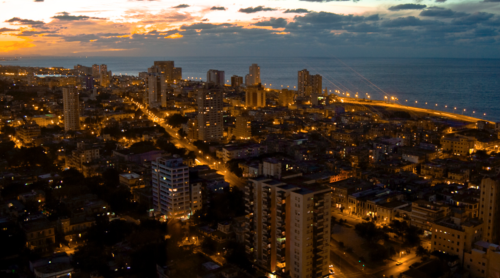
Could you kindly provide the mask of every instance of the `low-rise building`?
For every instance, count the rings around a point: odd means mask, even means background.
[[[482,235],[482,222],[477,220],[469,219],[462,222],[460,219],[453,217],[449,217],[430,224],[430,230],[432,234],[431,245],[431,251],[435,251],[458,256],[461,262],[464,262],[464,253],[471,251],[474,242],[478,241]]]
[[[121,185],[126,186],[131,190],[145,187],[144,180],[142,176],[136,173],[123,173],[119,175],[119,181]]]
[[[450,207],[446,205],[442,205],[434,203],[429,202],[424,200],[417,200],[412,203],[412,209],[410,217],[411,221],[411,225],[418,227],[424,230],[430,231],[432,223],[444,218],[449,215],[450,211]]]
[[[446,136],[441,139],[442,148],[444,152],[449,152],[454,155],[459,156],[465,156],[469,155],[474,152],[475,140],[469,138],[464,136],[455,135],[451,136]]]
[[[265,146],[258,144],[249,144],[251,145],[232,146],[228,146],[224,147],[219,151],[217,153],[217,157],[225,162],[225,163],[233,159],[243,159],[247,158],[256,157],[266,152],[267,148]]]
[[[35,123],[31,123],[33,124],[28,124],[21,126],[20,127],[16,129],[16,135],[22,142],[24,146],[29,147],[36,146],[36,141],[35,139],[41,135],[41,131],[40,126]]]
[[[31,250],[40,250],[44,252],[50,251],[50,248],[54,246],[55,240],[55,226],[45,219],[39,219],[41,220],[31,221],[22,225],[22,228],[26,235],[26,247]]]
[[[463,264],[465,269],[469,271],[472,277],[482,278],[491,277],[500,277],[500,249],[499,245],[490,243],[483,241],[475,242],[472,249],[464,254],[464,260]]]

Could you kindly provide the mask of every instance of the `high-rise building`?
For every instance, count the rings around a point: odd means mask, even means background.
[[[99,65],[95,64],[93,65],[92,66],[92,76],[96,78],[100,78],[100,69]]]
[[[236,120],[235,124],[234,135],[237,139],[242,140],[246,140],[251,138],[251,118],[247,116],[237,116],[235,120]]]
[[[311,75],[310,78],[310,86],[312,86],[312,94],[314,94],[317,96],[321,96],[322,92],[322,76],[318,74],[314,75]]]
[[[260,84],[261,84],[260,71],[260,67],[256,64],[251,64],[253,65],[249,67],[249,75],[248,73],[245,77],[245,85],[248,86],[256,86]]]
[[[110,84],[111,73],[107,71],[107,65],[103,64],[100,67],[100,83],[102,87],[108,87]]]
[[[198,122],[198,136],[199,140],[208,141],[217,141],[223,139],[223,91],[218,86],[212,87],[207,83],[207,86],[198,90],[197,94],[198,114],[197,118]]]
[[[329,274],[330,252],[330,217],[331,189],[314,183],[308,183],[294,178],[282,180],[275,180],[263,177],[249,178],[245,191],[246,222],[245,231],[245,250],[254,263],[270,273],[282,273],[288,277],[307,278],[325,277]]]
[[[306,92],[306,86],[310,86],[310,78],[309,71],[306,69],[304,69],[298,72],[298,87],[297,85],[298,91],[298,95],[301,96],[305,96]]]
[[[306,69],[304,69],[298,72],[298,95],[301,96],[310,96],[313,94],[320,96],[322,93],[322,76],[318,74],[314,75],[310,75],[309,71]]]
[[[295,103],[295,99],[296,91],[287,89],[282,89],[279,94],[278,97],[278,102],[280,106],[286,106],[291,105]]]
[[[172,157],[161,157],[152,162],[152,194],[153,206],[155,210],[160,212],[170,218],[187,218],[191,212],[190,206],[189,173],[189,167],[183,164],[183,159],[175,155]]]
[[[85,86],[87,90],[90,90],[94,88],[94,77],[90,75],[86,75],[88,76],[85,76]]]
[[[154,61],[154,63],[153,67],[149,68],[147,72],[154,73],[159,73],[159,74],[164,76],[164,79],[165,83],[172,84],[177,82],[181,80],[182,78],[182,68],[178,68],[174,67],[174,61]]]
[[[212,83],[216,85],[224,86],[225,82],[225,73],[226,72],[217,70],[211,69],[207,72],[207,83]]]
[[[236,88],[241,87],[239,86],[243,85],[243,77],[235,75],[234,74],[231,78],[231,87]]]
[[[180,68],[174,67],[173,70],[172,78],[174,81],[174,83],[179,82],[181,79],[182,81],[182,68]]]
[[[480,187],[480,196],[479,217],[483,222],[483,241],[496,244],[500,243],[500,175],[495,177],[491,177],[483,178]]]
[[[148,77],[148,88],[147,92],[148,94],[147,101],[147,105],[151,108],[156,108],[160,106],[161,104],[161,100],[162,94],[161,90],[162,84],[162,80],[161,76],[157,73],[150,73]]]
[[[89,67],[78,64],[79,65],[74,66],[74,69],[77,75],[83,75],[83,76],[87,75],[91,75],[93,71],[93,68],[91,67]]]
[[[76,130],[80,130],[80,115],[79,98],[79,94],[76,88],[72,87],[64,87],[63,90],[63,99],[64,121],[65,131]]]
[[[248,107],[265,107],[266,105],[266,92],[263,87],[259,86],[248,86],[245,90],[246,94],[245,99],[245,106]]]

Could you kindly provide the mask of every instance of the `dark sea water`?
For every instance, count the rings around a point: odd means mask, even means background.
[[[194,77],[206,79],[206,72],[210,69],[225,70],[226,81],[233,75],[245,76],[251,63],[257,63],[261,68],[261,76],[262,82],[273,88],[290,87],[297,86],[297,71],[307,68],[311,74],[319,74],[323,76],[323,87],[333,90],[349,91],[353,96],[357,91],[360,98],[368,93],[372,99],[382,99],[386,96],[398,98],[400,103],[414,106],[432,108],[437,110],[452,111],[495,121],[500,121],[500,59],[435,59],[367,58],[295,57],[291,58],[283,57],[135,57],[40,57],[38,58],[23,58],[16,61],[0,61],[1,65],[40,66],[48,67],[57,66],[71,68],[78,63],[87,66],[94,64],[107,64],[114,74],[135,75],[151,66],[155,60],[175,60],[175,67],[183,67],[183,78]]]

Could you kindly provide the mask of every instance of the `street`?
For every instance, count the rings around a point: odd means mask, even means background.
[[[210,168],[218,170],[218,174],[224,175],[224,180],[230,184],[230,187],[239,187],[241,190],[245,185],[244,179],[243,180],[232,173],[226,170],[224,166],[221,161],[212,158],[202,153],[197,147],[190,143],[187,139],[181,138],[177,131],[167,124],[166,124],[164,119],[159,118],[155,115],[149,110],[139,103],[131,100],[149,119],[164,128],[171,137],[171,141],[174,145],[179,146],[195,153],[197,163],[201,165],[208,165]]]

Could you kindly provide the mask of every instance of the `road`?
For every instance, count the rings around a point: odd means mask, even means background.
[[[241,189],[245,186],[245,181],[225,169],[223,162],[206,155],[200,150],[195,146],[189,142],[186,138],[181,138],[177,131],[167,124],[164,119],[159,118],[141,104],[132,100],[128,100],[133,103],[151,120],[165,129],[169,134],[171,138],[170,141],[175,145],[179,147],[187,149],[189,151],[193,151],[196,155],[196,160],[197,164],[204,165],[208,165],[212,169],[218,170],[218,174],[224,175],[224,180],[230,184],[230,187],[237,187]]]
[[[330,262],[333,266],[333,268],[335,272],[334,277],[343,278],[350,278],[361,277],[366,278],[370,277],[370,276],[366,274],[359,268],[357,268],[348,263],[343,257],[332,250],[330,250]]]
[[[346,103],[353,104],[385,107],[398,109],[420,113],[431,114],[440,117],[445,117],[456,120],[461,121],[474,123],[478,121],[482,121],[483,119],[478,118],[459,114],[440,111],[432,110],[433,109],[422,108],[407,106],[396,103],[389,103],[382,101],[371,101],[369,102],[354,98],[340,96],[336,96],[341,100],[342,103]]]

